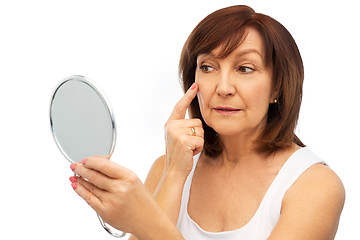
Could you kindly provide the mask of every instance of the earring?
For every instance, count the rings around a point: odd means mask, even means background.
[[[276,104],[278,100],[276,99],[274,99],[274,103]]]

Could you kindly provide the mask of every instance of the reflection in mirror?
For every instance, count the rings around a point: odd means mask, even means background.
[[[78,162],[87,157],[95,155],[101,155],[110,157],[114,150],[116,137],[116,131],[114,118],[109,104],[104,95],[95,85],[83,76],[74,75],[67,78],[60,83],[56,88],[52,97],[50,107],[50,119],[51,129],[55,142],[62,153],[71,163]],[[117,233],[115,229],[103,222],[100,216],[98,216],[103,228],[114,237],[122,237],[126,235],[123,232]]]

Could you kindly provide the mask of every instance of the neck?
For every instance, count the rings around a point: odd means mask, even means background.
[[[233,136],[221,136],[221,140],[223,145],[223,150],[219,157],[216,159],[215,163],[218,167],[220,166],[226,168],[234,168],[235,166],[248,167],[253,167],[258,168],[261,166],[268,166],[274,163],[274,159],[280,157],[280,161],[282,158],[283,155],[284,159],[288,159],[294,152],[300,148],[299,146],[293,143],[287,148],[282,149],[270,154],[268,153],[261,153],[256,150],[256,145],[254,142],[255,138],[248,140],[243,140],[240,138]]]
[[[223,146],[223,150],[221,154],[218,158],[218,163],[222,165],[228,165],[231,167],[238,164],[254,163],[259,161],[263,161],[267,158],[268,154],[263,154],[256,151],[256,143],[253,142],[257,139],[258,134],[252,134],[250,135],[237,135],[225,136],[221,135],[220,138]]]
[[[232,135],[219,135],[221,141],[223,145],[223,151],[220,156],[220,162],[227,163],[236,164],[241,163],[252,162],[252,163],[256,160],[264,161],[268,155],[259,153],[256,149],[257,149],[256,141],[260,136],[262,132],[266,125],[265,122],[265,117],[259,124],[258,126],[252,129],[245,130],[239,133]]]

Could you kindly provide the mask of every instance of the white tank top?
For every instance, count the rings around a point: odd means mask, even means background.
[[[190,190],[193,176],[200,154],[194,156],[194,161],[193,168],[186,181],[183,188],[180,211],[178,220],[177,227],[186,240],[209,240],[213,239],[220,240],[263,240],[267,239],[280,218],[281,203],[285,193],[293,184],[301,174],[311,166],[318,163],[327,164],[313,154],[308,148],[302,148],[293,153],[292,155],[285,163],[280,170],[265,194],[256,212],[249,222],[241,228],[234,230],[222,232],[208,232],[204,230],[194,221],[190,217],[187,210]]]

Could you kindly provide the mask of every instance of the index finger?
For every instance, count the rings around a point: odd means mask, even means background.
[[[194,99],[198,91],[198,87],[196,83],[193,83],[192,85],[180,100],[175,106],[169,118],[169,120],[175,120],[184,119],[185,117],[186,112],[193,99]]]
[[[126,178],[130,171],[126,168],[111,161],[104,157],[94,156],[90,157],[89,157],[82,160],[83,165],[87,168],[97,171],[110,178],[117,179],[122,179]]]

